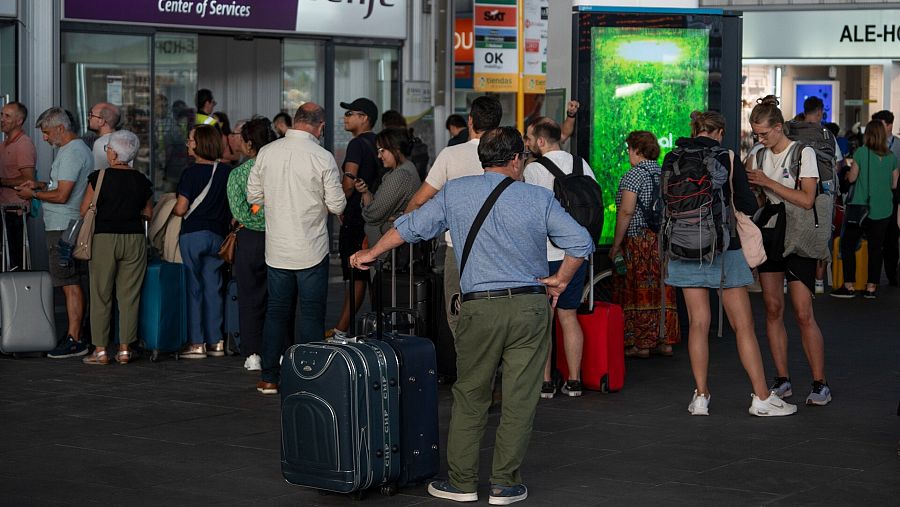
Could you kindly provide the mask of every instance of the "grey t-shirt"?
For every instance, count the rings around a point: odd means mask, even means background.
[[[65,230],[71,220],[80,218],[80,207],[88,181],[87,177],[93,171],[94,159],[91,149],[80,139],[74,139],[58,150],[56,157],[52,163],[48,190],[53,190],[57,188],[60,181],[73,181],[75,184],[67,202],[62,204],[42,202],[44,213],[45,231],[56,231]]]

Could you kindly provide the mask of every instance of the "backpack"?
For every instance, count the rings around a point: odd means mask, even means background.
[[[838,182],[835,170],[835,151],[836,141],[832,133],[821,124],[809,122],[791,121],[786,124],[786,134],[789,139],[813,148],[815,152],[819,175],[819,190],[821,194],[832,195],[837,191]],[[764,155],[757,154],[757,162],[762,162]],[[795,175],[799,173],[799,161]],[[795,153],[799,160],[799,150]],[[762,167],[759,163],[757,167]]]
[[[592,178],[584,173],[583,164],[573,156],[573,172],[569,174],[564,174],[553,161],[543,156],[534,161],[545,167],[554,177],[554,196],[575,221],[587,229],[595,244],[599,241],[603,229],[604,217],[604,210],[602,192],[598,183]]]
[[[712,263],[716,255],[727,249],[730,239],[729,207],[724,205],[723,187],[728,182],[728,170],[717,157],[729,151],[719,147],[690,147],[678,146],[666,159],[662,168],[661,191],[664,208],[664,216],[660,241],[663,255],[667,259],[705,262]]]
[[[411,153],[409,158],[416,167],[418,173],[421,181],[425,181],[428,170],[428,165],[430,158],[427,145],[418,137],[412,137],[411,148]]]
[[[638,196],[637,202],[648,228],[655,233],[658,233],[661,227],[663,216],[663,211],[664,205],[658,181],[650,171],[645,168],[641,168],[649,178],[651,186],[651,202],[648,204],[644,203]]]

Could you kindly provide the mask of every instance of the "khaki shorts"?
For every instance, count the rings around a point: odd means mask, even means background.
[[[49,254],[49,270],[54,287],[59,287],[73,285],[78,285],[87,280],[88,275],[87,262],[76,259],[72,259],[72,264],[68,267],[60,267],[60,254],[58,243],[63,231],[46,231],[46,241]]]

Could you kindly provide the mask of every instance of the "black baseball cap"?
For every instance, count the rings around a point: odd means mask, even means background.
[[[346,110],[362,112],[368,116],[370,123],[374,125],[378,117],[378,108],[372,100],[365,98],[359,98],[350,103],[341,102],[340,106]]]

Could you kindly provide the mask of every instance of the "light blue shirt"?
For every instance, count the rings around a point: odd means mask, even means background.
[[[548,237],[569,256],[586,258],[593,252],[594,246],[589,233],[562,208],[551,191],[541,187],[516,181],[502,193],[477,235],[460,282],[462,293],[505,288],[539,285],[538,278],[548,277],[547,244]],[[464,177],[450,180],[436,196],[420,208],[397,219],[393,224],[405,242],[414,243],[432,238],[449,228],[459,265],[467,236],[478,212],[493,189],[506,177],[501,174],[487,171],[482,175]]]
[[[80,217],[80,207],[88,182],[88,175],[93,171],[94,163],[93,153],[82,140],[76,138],[59,148],[56,157],[52,163],[48,190],[57,189],[60,180],[73,181],[75,184],[67,202],[62,204],[42,202],[44,216],[45,230],[50,231],[60,231],[66,229],[70,221]]]

